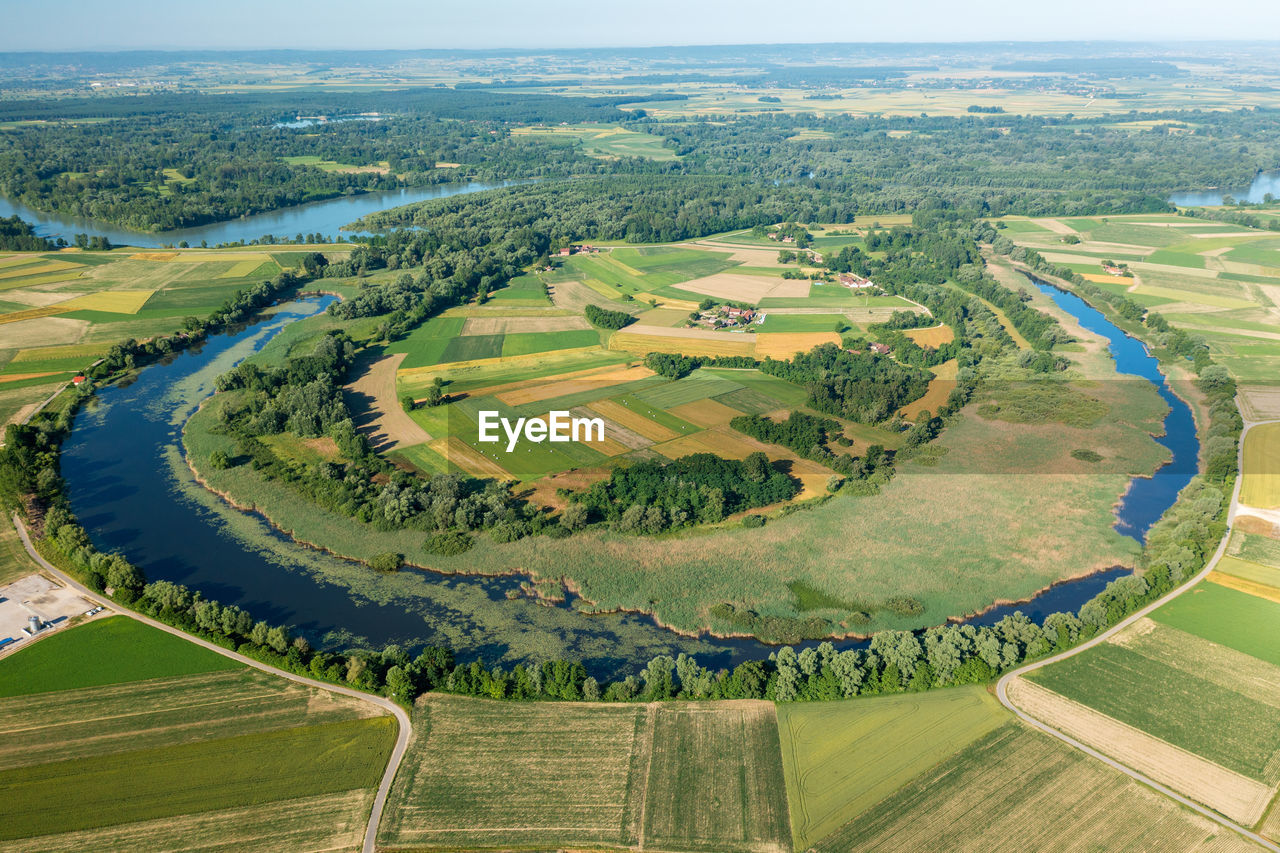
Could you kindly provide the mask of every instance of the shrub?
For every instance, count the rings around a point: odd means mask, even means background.
[[[1092,463],[1096,463],[1102,461],[1103,457],[1095,451],[1087,449],[1076,449],[1071,452],[1071,456],[1079,460]]]
[[[766,522],[766,517],[756,514],[749,514],[744,517],[742,522],[743,528],[759,528],[764,526]]]
[[[404,564],[404,555],[398,553],[388,552],[376,554],[369,562],[370,567],[377,571],[387,573],[398,571]]]
[[[472,537],[460,531],[445,531],[428,535],[423,547],[427,553],[445,556],[452,556],[464,553],[470,549],[474,543]]]

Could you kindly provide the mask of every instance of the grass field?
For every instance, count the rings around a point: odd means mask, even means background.
[[[294,850],[321,850],[355,841],[394,740],[395,722],[366,703],[267,675],[123,616],[93,621],[58,633],[0,661],[0,838],[6,849],[68,850],[73,849],[186,849],[275,841]],[[232,822],[211,841],[207,834],[222,818]]]
[[[1271,423],[1255,426],[1249,430],[1244,443],[1244,462],[1240,496],[1240,502],[1252,506],[1267,509],[1280,508],[1280,423]]]
[[[58,633],[5,660],[0,669],[0,697],[14,697],[76,688],[108,685],[148,678],[167,677],[241,668],[234,661],[173,636],[147,627],[129,618],[120,616],[91,621],[75,630]]]
[[[924,772],[816,846],[819,853],[844,853],[851,850],[911,851],[932,849],[1002,851],[1013,853],[1030,849],[1111,850],[1191,850],[1248,851],[1257,849],[1236,834],[1188,810],[1113,769],[1044,734],[1012,722],[980,738],[955,755]]]
[[[613,706],[549,703],[523,704],[429,695],[418,702],[414,739],[391,796],[379,838],[385,846],[424,849],[636,846],[675,851],[762,851],[787,849],[786,808],[773,707],[759,702]]]
[[[1275,626],[1280,623],[1280,604],[1215,584],[1200,584],[1194,589],[1155,611],[1150,618],[1280,667],[1280,645],[1275,642]]]
[[[1009,716],[982,686],[974,686],[918,694],[833,702],[785,704],[777,709],[788,795],[791,806],[791,827],[797,850],[808,848],[840,828],[911,780],[1008,721]]]

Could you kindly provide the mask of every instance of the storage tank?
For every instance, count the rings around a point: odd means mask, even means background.
[[[32,635],[38,633],[42,626],[39,617],[33,615],[29,617],[29,630]]]

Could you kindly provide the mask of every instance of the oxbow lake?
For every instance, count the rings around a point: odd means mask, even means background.
[[[78,419],[64,446],[62,468],[73,508],[99,548],[119,551],[145,570],[149,578],[182,582],[212,598],[244,607],[258,618],[291,625],[318,645],[329,647],[448,644],[464,659],[513,662],[563,656],[581,659],[601,679],[634,673],[654,654],[694,653],[705,666],[722,667],[767,656],[774,647],[752,640],[680,636],[637,614],[584,615],[572,609],[573,600],[551,607],[518,595],[519,579],[445,576],[413,569],[370,583],[367,568],[297,544],[254,514],[237,512],[195,483],[181,456],[181,427],[212,390],[215,377],[258,350],[285,325],[321,311],[332,297],[291,301],[246,326],[211,338],[201,346],[144,369],[132,383],[104,388]],[[1154,381],[1171,408],[1162,442],[1174,452],[1174,460],[1152,478],[1136,478],[1116,512],[1119,530],[1140,539],[1194,473],[1198,445],[1189,409],[1168,388],[1146,349],[1077,297],[1036,282],[1040,288],[1089,329],[1108,337],[1120,371]],[[1018,609],[1037,621],[1053,611],[1073,611],[1126,571],[1117,569],[1058,584],[1029,602],[997,607],[970,621],[989,625]],[[842,641],[838,648],[861,647],[862,641]]]

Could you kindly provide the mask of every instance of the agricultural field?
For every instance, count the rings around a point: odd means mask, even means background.
[[[764,446],[734,434],[727,424],[736,415],[775,412],[803,406],[802,390],[752,371],[699,371],[677,382],[659,377],[639,366],[643,356],[654,351],[704,356],[788,357],[822,343],[841,341],[837,329],[855,328],[848,315],[822,307],[816,313],[760,314],[761,322],[729,331],[687,327],[695,303],[717,293],[753,303],[784,286],[802,302],[811,284],[785,281],[770,269],[746,266],[729,251],[693,243],[665,246],[621,247],[569,256],[553,271],[525,275],[487,296],[483,303],[448,310],[390,346],[387,353],[402,354],[394,399],[407,394],[418,399],[439,379],[451,403],[437,409],[421,407],[410,414],[430,439],[396,446],[397,459],[427,472],[461,468],[467,474],[522,481],[553,503],[551,481],[571,470],[591,470],[604,477],[610,464],[657,453],[669,457],[727,447],[741,457]],[[605,418],[605,440],[581,445],[525,447],[519,455],[477,443],[479,411],[497,411],[508,417],[545,418],[551,410],[569,410],[576,416]],[[591,301],[641,318],[615,332],[593,328],[586,320],[571,285],[595,295]],[[772,456],[797,470],[807,497],[817,494],[832,472],[777,448],[767,448]],[[877,297],[901,308],[910,304],[897,298]],[[866,442],[893,443],[888,433]],[[398,406],[388,391],[386,406]]]
[[[1270,423],[1256,426],[1250,429],[1244,443],[1244,475],[1241,486],[1240,502],[1250,506],[1265,509],[1280,509],[1280,423]]]
[[[22,419],[63,384],[104,354],[114,343],[174,332],[187,316],[206,317],[236,291],[274,277],[285,266],[294,266],[302,254],[245,250],[180,250],[141,252],[119,249],[108,252],[61,251],[52,253],[12,255],[0,261],[0,424]],[[345,253],[349,248],[325,248],[326,252]]]
[[[580,125],[576,126],[525,126],[512,128],[511,133],[517,136],[528,136],[578,139],[581,150],[588,155],[608,160],[631,157],[660,161],[676,160],[676,154],[672,149],[665,147],[661,136],[629,130],[619,126],[601,125]]]
[[[1280,663],[1273,631],[1280,613],[1280,551],[1273,540],[1236,531],[1227,552],[1204,581],[1098,647],[1030,674],[1011,696],[1026,711],[1246,825],[1259,826],[1280,789]]]
[[[984,687],[974,686],[922,693],[832,702],[783,704],[778,707],[778,722],[791,816],[791,827],[797,850],[810,848],[912,780],[1011,719]]]
[[[1216,362],[1225,365],[1240,382],[1242,406],[1246,414],[1256,419],[1280,418],[1280,398],[1274,389],[1275,361],[1280,355],[1280,237],[1271,232],[1172,214],[1145,214],[1098,218],[1070,217],[1032,220],[1006,219],[1004,234],[1019,245],[1035,249],[1052,262],[1069,267],[1105,289],[1123,293],[1164,316],[1171,323],[1205,339]],[[1101,267],[1105,259],[1127,264],[1129,275],[1108,275]]]
[[[840,853],[851,850],[976,849],[1013,852],[1031,849],[1113,850],[1126,849],[1174,849],[1192,851],[1249,851],[1259,849],[1233,832],[1186,809],[1132,779],[1053,738],[1018,723],[1009,723],[978,739],[954,755],[933,766],[854,820],[813,847],[820,853]]]
[[[773,705],[762,702],[634,705],[522,704],[428,694],[419,700],[415,714],[414,737],[389,800],[380,835],[381,843],[397,849],[505,849],[533,847],[634,846],[676,851],[781,851],[789,849],[786,805]]]
[[[49,637],[0,662],[0,842],[14,850],[139,849],[235,849],[247,839],[303,851],[358,846],[376,785],[386,764],[395,734],[394,721],[368,704],[265,674],[122,616],[95,620]]]

